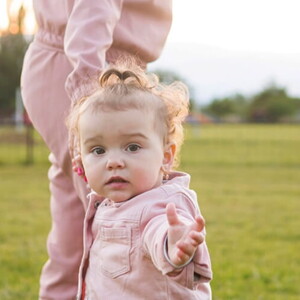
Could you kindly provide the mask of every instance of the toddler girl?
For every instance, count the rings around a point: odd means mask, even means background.
[[[71,135],[76,137],[79,154],[75,159],[77,172],[84,175],[92,191],[89,196],[89,204],[85,219],[84,230],[84,252],[79,274],[78,299],[107,299],[111,300],[118,299],[211,299],[210,281],[212,277],[209,254],[204,239],[204,221],[200,213],[195,192],[189,189],[190,176],[185,173],[172,171],[184,137],[182,123],[188,112],[188,94],[184,85],[178,82],[167,86],[161,85],[155,75],[147,75],[143,70],[131,63],[127,66],[116,66],[105,71],[101,76],[99,89],[91,96],[83,99],[76,104],[69,117],[68,124]]]

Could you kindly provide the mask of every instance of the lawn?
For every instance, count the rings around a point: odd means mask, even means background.
[[[210,250],[214,274],[212,285],[214,299],[250,300],[254,299],[287,300],[299,299],[300,291],[300,231],[300,202],[300,126],[292,125],[208,125],[199,127],[188,127],[186,141],[182,150],[180,169],[192,174],[192,188],[197,191],[201,209],[207,223],[207,242]],[[41,267],[47,256],[45,249],[46,236],[50,227],[48,182],[47,181],[47,151],[43,148],[35,151],[36,162],[32,165],[23,165],[24,152],[20,151],[20,145],[4,145],[0,145],[0,189],[1,193],[0,210],[1,221],[0,234],[0,299],[37,299],[39,275]]]

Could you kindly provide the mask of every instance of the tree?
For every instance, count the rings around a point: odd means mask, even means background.
[[[26,12],[22,4],[16,14],[10,14],[10,9],[13,3],[11,0],[7,0],[7,12],[9,19],[9,24],[7,29],[2,36],[0,34],[0,115],[10,115],[14,112],[15,104],[15,97],[17,88],[20,86],[20,77],[25,53],[28,46],[29,42],[25,40],[23,34],[24,20]]]
[[[285,89],[278,87],[274,84],[272,84],[258,94],[254,96],[251,102],[249,109],[249,120],[256,122],[278,122],[285,118],[293,116],[297,112],[298,108],[298,103],[297,99],[292,98],[288,96]]]
[[[16,35],[12,35],[8,34],[0,37],[0,106],[1,114],[7,113],[11,114],[14,110],[15,102],[15,98],[16,88],[20,86],[20,78],[22,67],[24,54],[28,46],[28,43],[21,34]]]
[[[244,96],[240,94],[237,94],[232,96],[223,98],[219,98],[215,99],[209,104],[204,107],[203,107],[202,111],[220,120],[236,119],[243,120],[245,116],[248,105],[248,101]]]
[[[169,84],[175,81],[180,81],[182,82],[188,87],[190,99],[190,110],[192,111],[196,109],[196,104],[194,96],[194,90],[192,86],[184,79],[178,74],[172,71],[166,70],[157,70],[153,72],[159,77],[161,83]]]

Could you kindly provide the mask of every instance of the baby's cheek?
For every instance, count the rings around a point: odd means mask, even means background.
[[[136,180],[139,186],[145,190],[148,190],[152,188],[156,187],[160,185],[162,181],[162,175],[158,172],[149,171],[141,170],[141,172],[137,173]]]
[[[85,175],[87,179],[87,181],[92,189],[95,190],[99,188],[100,181],[101,177],[101,174],[94,169],[89,168],[85,168]]]

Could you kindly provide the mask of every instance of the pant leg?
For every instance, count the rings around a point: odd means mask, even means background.
[[[52,227],[48,237],[47,246],[49,255],[49,259],[43,268],[40,283],[40,299],[74,299],[77,292],[77,284],[79,264],[81,259],[82,239],[82,224],[84,216],[84,211],[79,203],[77,194],[71,183],[71,179],[66,176],[56,161],[54,155],[50,154],[50,158],[52,165],[48,174],[50,182],[51,198],[51,203]]]
[[[64,90],[64,83],[67,75],[70,71],[70,66],[62,51],[44,48],[36,42],[30,46],[25,58],[21,82],[22,94],[25,106],[34,126],[41,135],[51,151],[50,160],[52,165],[49,171],[50,188],[51,196],[50,202],[52,222],[52,227],[47,242],[47,246],[49,258],[42,271],[40,282],[40,299],[76,299],[78,270],[83,250],[82,242],[83,220],[85,214],[87,187],[83,180],[73,173],[68,148],[68,137],[65,122],[65,118],[69,110],[70,102]]]

